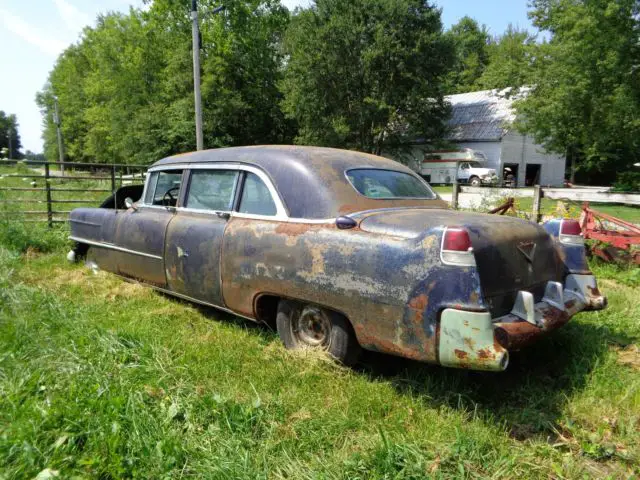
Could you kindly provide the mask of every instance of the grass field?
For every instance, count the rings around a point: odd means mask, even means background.
[[[66,231],[3,223],[0,232],[13,227],[13,236],[0,237],[0,479],[18,479],[59,474],[60,478],[308,478],[333,479],[504,478],[627,478],[640,473],[640,360],[637,348],[640,332],[639,271],[608,266],[594,266],[611,306],[606,311],[580,314],[567,326],[527,350],[514,355],[507,373],[489,374],[443,369],[384,356],[368,355],[357,369],[346,369],[314,354],[286,352],[274,332],[217,311],[202,309],[116,278],[64,262]]]

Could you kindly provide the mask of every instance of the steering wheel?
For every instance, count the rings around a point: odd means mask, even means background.
[[[173,206],[177,203],[177,199],[173,196],[172,192],[177,191],[175,192],[179,191],[180,186],[176,186],[171,188],[165,192],[163,196],[162,201],[163,206]]]

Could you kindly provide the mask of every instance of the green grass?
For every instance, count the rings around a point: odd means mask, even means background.
[[[48,247],[52,253],[37,253],[37,246],[20,244],[0,247],[0,479],[32,478],[45,469],[59,471],[61,478],[294,478],[349,479],[488,478],[623,478],[640,474],[640,372],[631,347],[640,337],[640,299],[627,270],[600,264],[594,265],[611,305],[606,311],[580,314],[564,328],[513,357],[507,373],[487,374],[446,369],[373,354],[357,369],[346,369],[316,355],[285,351],[275,333],[218,311],[202,309],[108,275],[65,263],[65,242],[56,236]]]

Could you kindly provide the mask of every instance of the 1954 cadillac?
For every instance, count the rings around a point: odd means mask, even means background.
[[[587,264],[578,222],[560,219],[540,225],[516,218],[452,211],[419,175],[393,160],[361,153],[325,148],[282,146],[255,146],[202,151],[161,159],[148,170],[145,187],[124,187],[99,208],[77,208],[71,214],[71,239],[76,243],[69,259],[85,256],[95,266],[189,300],[228,311],[251,320],[274,324],[287,348],[309,347],[326,350],[341,363],[354,364],[362,348],[452,367],[499,371],[506,369],[510,353],[564,324],[579,311],[605,308],[606,303]],[[141,198],[134,203],[127,195]]]

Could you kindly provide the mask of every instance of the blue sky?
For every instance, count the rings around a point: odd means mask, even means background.
[[[0,110],[18,115],[23,146],[23,150],[42,151],[41,128],[41,115],[35,103],[35,94],[42,88],[57,57],[67,45],[77,41],[84,25],[92,24],[98,13],[115,10],[124,12],[132,5],[137,7],[143,5],[141,0],[0,0]],[[447,28],[464,15],[468,15],[487,25],[491,34],[498,34],[505,30],[509,23],[533,30],[526,14],[526,0],[435,0],[437,5],[443,9],[443,22]],[[298,5],[307,6],[310,0],[282,0],[290,9]]]

